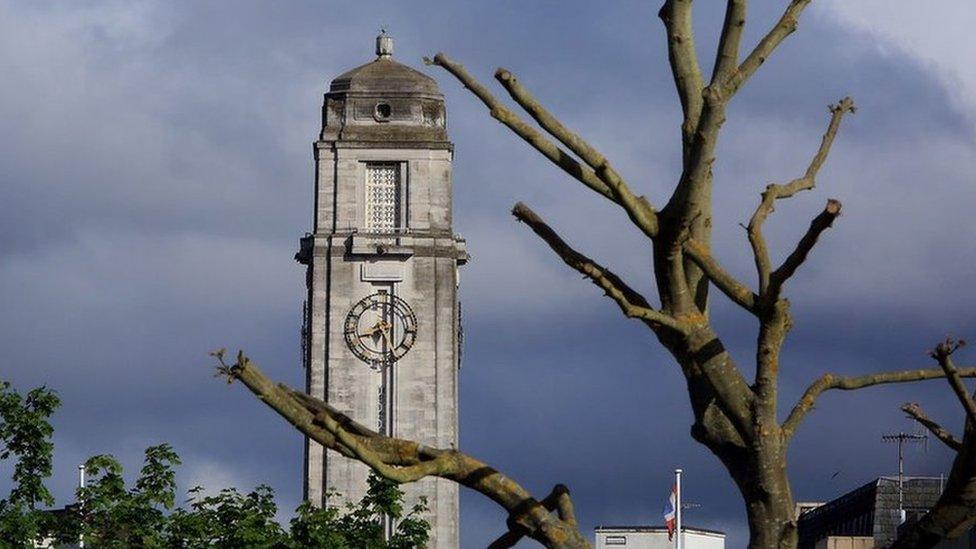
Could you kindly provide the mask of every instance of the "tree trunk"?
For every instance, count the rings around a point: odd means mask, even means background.
[[[763,460],[769,465],[757,471],[755,466],[748,466],[744,475],[733,473],[746,504],[750,534],[749,549],[795,549],[798,543],[795,507],[790,486],[785,467],[785,456],[779,458]]]
[[[723,437],[731,431],[720,426],[722,422],[711,409],[704,414],[692,430],[695,438],[709,448],[720,460],[729,472],[736,484],[746,506],[750,534],[749,549],[796,549],[798,541],[795,506],[786,467],[786,445],[781,442],[781,432],[777,427],[767,431],[756,428],[761,434],[747,443]]]
[[[729,471],[735,482],[746,505],[748,523],[750,532],[749,549],[796,549],[798,541],[794,502],[791,488],[786,470],[784,456],[767,456],[764,460],[759,454],[743,452],[741,448],[732,451],[727,447],[718,450],[714,447],[710,446]],[[773,453],[779,454],[779,449]]]
[[[795,549],[798,543],[796,524],[793,505],[786,505],[784,501],[772,501],[768,500],[761,502],[755,501],[747,504],[748,521],[750,528],[750,534],[749,549]]]

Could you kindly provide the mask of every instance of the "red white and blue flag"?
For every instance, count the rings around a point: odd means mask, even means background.
[[[666,528],[667,528],[669,541],[673,539],[676,525],[676,512],[677,500],[676,485],[673,485],[669,497],[663,507],[663,514]]]

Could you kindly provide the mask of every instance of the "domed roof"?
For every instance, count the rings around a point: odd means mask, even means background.
[[[340,75],[331,82],[330,92],[408,93],[441,95],[436,83],[430,76],[392,60],[393,44],[392,38],[383,31],[377,38],[376,47],[377,58],[373,61],[350,70]]]
[[[332,81],[330,87],[330,92],[390,92],[432,94],[441,95],[436,82],[428,76],[405,65],[399,63],[387,57],[380,57],[375,60],[345,72]]]
[[[392,60],[393,39],[383,31],[376,39],[376,59],[342,74],[333,80],[324,98],[321,140],[368,143],[393,142],[446,146],[450,147],[446,132],[446,111],[443,97],[435,81],[427,75]]]

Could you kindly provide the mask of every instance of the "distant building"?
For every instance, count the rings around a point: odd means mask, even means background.
[[[897,536],[898,527],[904,522],[916,520],[925,514],[940,497],[944,482],[942,478],[920,477],[905,477],[902,494],[905,517],[899,511],[898,477],[881,477],[831,501],[803,512],[798,518],[799,540],[798,549],[853,549],[884,548],[891,544]]]
[[[809,502],[801,501],[795,503],[795,511],[794,515],[797,519],[805,513],[823,505],[824,505],[824,502]]]
[[[875,549],[876,545],[873,536],[828,536],[819,540],[815,546],[816,549]],[[938,543],[934,549],[971,549],[976,548],[976,529],[971,529],[967,534],[954,540],[944,540]]]
[[[631,526],[598,526],[595,530],[595,549],[600,549],[604,548],[617,549],[624,547],[628,549],[672,549],[675,545],[674,541],[669,541],[667,529],[663,527]],[[682,527],[683,545],[684,549],[725,549],[725,534],[722,532],[691,527]]]
[[[815,546],[818,549],[871,549],[875,548],[873,536],[828,536],[819,540]]]
[[[32,546],[36,549],[74,549],[84,547],[78,543],[58,544],[54,538],[53,534],[45,533],[43,538],[34,542]],[[77,512],[77,504],[69,504],[62,508],[44,510],[44,513],[52,517],[57,521],[61,521],[70,513]]]

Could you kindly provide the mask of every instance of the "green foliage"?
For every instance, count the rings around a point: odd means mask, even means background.
[[[154,548],[233,548],[246,547],[280,549],[315,547],[326,549],[407,549],[427,546],[429,525],[423,518],[426,501],[404,512],[403,493],[396,484],[371,475],[366,496],[357,504],[341,509],[334,507],[318,508],[307,503],[300,504],[286,531],[276,520],[278,511],[271,488],[263,485],[245,494],[232,487],[207,497],[201,487],[192,488],[184,505],[174,509],[176,493],[176,468],[182,461],[168,443],[146,448],[143,467],[131,488],[126,485],[121,464],[111,455],[95,455],[86,461],[87,486],[77,491],[78,502],[59,514],[38,510],[37,505],[51,506],[55,501],[43,483],[52,473],[53,429],[48,419],[61,403],[54,393],[44,388],[33,389],[24,398],[6,383],[0,381],[0,464],[14,456],[13,487],[8,497],[0,500],[0,547],[29,547],[46,536],[68,544],[83,538],[87,547],[112,549],[133,547]],[[387,540],[386,521],[395,525]]]
[[[170,546],[184,548],[235,547],[287,547],[288,536],[275,519],[277,511],[273,491],[270,487],[262,485],[247,494],[241,494],[236,488],[224,489],[218,495],[198,498],[203,488],[197,487],[190,491],[190,509],[179,508],[170,516],[166,538]]]
[[[168,509],[173,507],[175,498],[176,486],[174,465],[181,465],[181,460],[169,444],[162,444],[148,448],[145,452],[145,463],[136,484],[136,494],[143,498],[147,504],[161,506]]]
[[[85,465],[96,477],[89,487],[78,492],[81,504],[64,523],[70,526],[62,531],[61,539],[66,542],[84,535],[87,546],[100,548],[133,547],[167,547],[188,549],[253,547],[283,549],[314,547],[326,549],[406,549],[426,546],[429,524],[419,516],[427,509],[424,504],[415,505],[405,516],[402,503],[403,492],[394,483],[371,476],[367,495],[355,506],[350,504],[344,512],[335,507],[317,508],[307,503],[301,504],[287,531],[276,521],[277,509],[272,488],[263,485],[244,495],[234,487],[222,490],[216,495],[205,496],[201,487],[190,489],[186,507],[177,508],[167,515],[161,510],[171,506],[175,489],[173,464],[180,462],[167,444],[147,449],[145,466],[134,490],[125,490],[120,464],[109,456],[95,456]],[[385,539],[384,517],[388,517],[396,526],[389,538]]]
[[[63,522],[60,539],[66,543],[83,535],[88,547],[103,548],[139,547],[160,547],[189,549],[249,547],[283,549],[318,547],[325,549],[406,549],[424,547],[428,540],[429,524],[419,516],[427,509],[423,503],[415,506],[404,516],[402,501],[403,493],[396,484],[370,476],[368,494],[356,505],[349,505],[344,513],[335,507],[317,508],[307,503],[301,504],[287,531],[276,521],[277,509],[272,488],[263,485],[244,495],[234,488],[221,490],[217,495],[205,496],[201,487],[190,489],[186,507],[179,507],[167,515],[162,512],[171,506],[175,489],[173,465],[180,462],[167,444],[146,449],[146,464],[133,490],[125,490],[121,466],[110,456],[94,456],[85,466],[96,477],[88,488],[79,490],[80,507],[73,510]],[[389,517],[396,526],[389,539],[385,539],[384,517]]]
[[[43,481],[52,473],[53,445],[51,441],[53,428],[49,421],[50,415],[60,406],[60,401],[54,392],[43,387],[33,389],[23,397],[6,382],[0,382],[0,464],[14,457],[13,472],[11,476],[13,486],[8,497],[0,500],[0,539],[12,546],[28,547],[48,526],[49,515],[37,509],[38,504],[51,505],[55,501]]]
[[[421,516],[427,509],[424,498],[404,516],[402,501],[403,493],[395,483],[370,474],[367,493],[357,506],[348,506],[345,514],[334,507],[316,508],[306,502],[299,506],[296,517],[291,521],[291,547],[321,547],[331,549],[407,549],[426,546],[429,536],[429,524]],[[389,539],[385,539],[385,516],[394,526]]]
[[[176,489],[174,466],[180,464],[180,459],[167,443],[146,448],[144,465],[133,489],[127,489],[123,476],[123,468],[112,455],[99,455],[89,458],[84,465],[89,481],[86,487],[77,491],[79,504],[69,510],[58,526],[59,536],[63,541],[76,540],[82,535],[89,546],[111,548],[136,547],[166,547],[164,535],[168,520],[164,510],[172,508]]]

